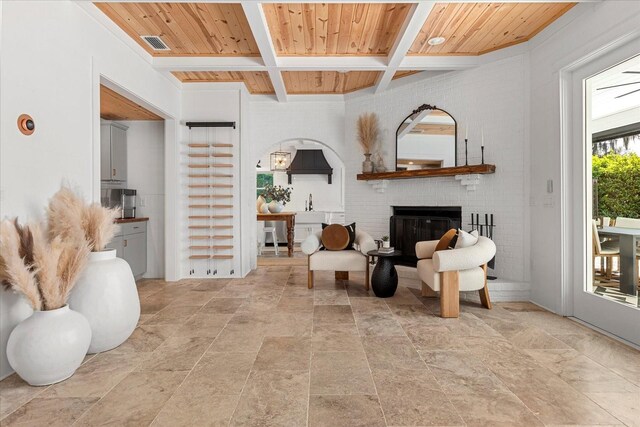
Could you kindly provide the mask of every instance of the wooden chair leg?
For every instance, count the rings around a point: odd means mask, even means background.
[[[370,287],[370,279],[369,274],[370,276],[369,268],[370,270],[368,259],[366,261],[365,281],[365,290],[367,290],[368,291]]]
[[[313,270],[310,269],[310,257],[308,257],[308,289],[312,289],[314,285],[314,274]]]
[[[455,318],[459,317],[459,279],[457,271],[447,271],[441,273],[440,305],[441,311],[441,317],[446,318]]]
[[[487,282],[487,266],[486,264],[482,266],[484,274],[484,286],[483,288],[479,290],[479,295],[482,306],[483,306],[488,309],[492,309],[492,305],[490,299]]]
[[[422,290],[421,295],[424,297],[428,297],[432,298],[438,296],[437,292],[433,291],[424,281],[421,281]]]
[[[335,280],[349,280],[349,272],[347,271],[335,271]]]

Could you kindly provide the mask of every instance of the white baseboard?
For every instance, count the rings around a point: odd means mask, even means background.
[[[493,302],[513,302],[530,301],[530,283],[514,281],[506,279],[498,279],[488,281],[490,297]],[[399,284],[406,287],[417,289],[421,289],[421,282],[418,277],[416,269],[412,267],[402,266],[396,266],[399,278]],[[461,292],[461,300],[480,302],[477,290],[472,292]]]

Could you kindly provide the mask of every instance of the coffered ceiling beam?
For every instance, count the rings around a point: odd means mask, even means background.
[[[267,66],[260,57],[207,57],[185,56],[171,56],[169,57],[154,57],[150,60],[154,68],[160,71],[266,71],[270,68],[285,71],[383,71],[387,69],[387,57],[353,56],[311,56],[277,57],[275,66],[271,67]],[[484,55],[480,56],[405,56],[396,70],[457,70],[475,67],[486,62]]]
[[[424,2],[412,5],[410,10],[392,48],[388,57],[388,64],[386,69],[380,76],[375,86],[374,92],[379,93],[387,88],[410,48],[422,28],[435,4],[432,2]]]
[[[277,58],[266,17],[260,3],[248,1],[242,1],[241,4],[265,65],[278,100],[280,102],[286,102],[287,98],[287,93],[283,78],[281,73],[277,67]]]
[[[283,70],[290,71],[381,71],[386,69],[387,65],[387,57],[363,56],[283,56],[277,58],[278,67]]]
[[[168,56],[166,57],[153,57],[152,62],[153,67],[160,71],[166,70],[169,71],[266,71],[266,67],[261,57],[215,57],[193,56]]]

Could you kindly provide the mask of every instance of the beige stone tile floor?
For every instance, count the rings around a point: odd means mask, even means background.
[[[640,426],[640,352],[574,322],[549,313],[530,303],[505,303],[488,310],[471,303],[463,303],[459,319],[438,318],[438,299],[421,298],[416,290],[400,287],[394,297],[380,300],[363,288],[363,277],[353,273],[350,282],[335,281],[331,273],[316,273],[316,288],[308,291],[305,266],[263,266],[243,279],[184,280],[173,284],[151,279],[137,284],[143,308],[139,326],[127,342],[112,351],[89,356],[71,379],[48,387],[30,387],[14,374],[0,383],[0,425],[5,426],[92,426],[103,425],[128,426],[519,426],[617,425]]]

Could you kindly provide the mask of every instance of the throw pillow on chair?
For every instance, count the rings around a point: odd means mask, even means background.
[[[349,233],[346,227],[342,225],[338,224],[332,224],[324,228],[322,232],[322,243],[325,249],[332,251],[336,251],[343,250],[348,247],[349,241]]]

